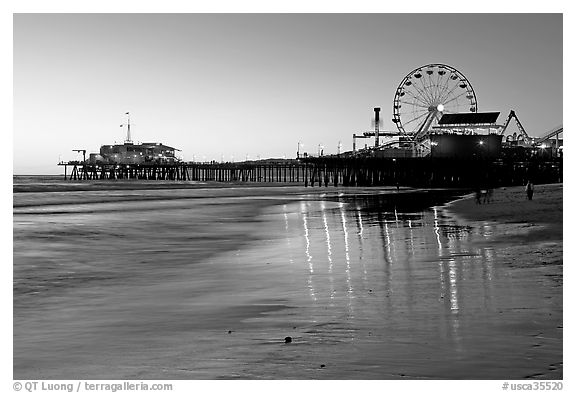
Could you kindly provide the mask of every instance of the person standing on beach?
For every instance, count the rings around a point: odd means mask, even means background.
[[[484,203],[490,203],[492,200],[493,192],[493,188],[487,188],[487,189],[484,195]]]
[[[526,183],[525,189],[527,197],[528,200],[532,200],[533,193],[534,191],[534,187],[530,180],[528,180],[527,185]]]
[[[481,192],[481,188],[478,186],[475,191],[475,196],[476,204],[480,204],[482,203],[481,198],[482,194]]]

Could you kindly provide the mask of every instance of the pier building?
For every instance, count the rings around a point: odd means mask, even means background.
[[[136,144],[125,142],[124,144],[108,145],[102,145],[99,153],[91,153],[88,160],[88,164],[173,164],[180,161],[175,152],[181,150],[159,143],[146,143]]]

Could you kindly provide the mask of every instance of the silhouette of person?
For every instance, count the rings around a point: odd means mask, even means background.
[[[481,192],[481,188],[478,186],[475,191],[475,198],[476,204],[480,204],[482,203],[481,198],[482,194]]]
[[[525,189],[527,197],[528,200],[532,200],[534,190],[534,186],[529,179],[525,187]]]
[[[483,199],[483,203],[490,203],[492,199],[493,191],[493,189],[492,188],[488,188],[485,190],[483,190],[484,197]]]

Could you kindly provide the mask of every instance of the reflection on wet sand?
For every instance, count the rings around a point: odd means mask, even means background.
[[[308,286],[312,300],[316,301],[317,299],[313,281],[314,267],[312,262],[313,258],[310,251],[310,240],[307,219],[308,221],[306,201],[301,203],[301,208],[304,232],[304,236],[306,241],[306,247],[305,251],[308,268],[309,272],[308,279]]]
[[[526,244],[494,244],[502,233],[514,233],[518,227],[486,224],[467,226],[445,217],[440,209],[415,208],[408,195],[362,193],[283,196],[287,190],[222,190],[178,192],[179,199],[164,199],[164,192],[147,192],[135,200],[96,204],[100,207],[92,211],[94,203],[53,206],[49,213],[38,213],[38,208],[17,207],[14,222],[14,370],[19,379],[107,378],[111,379],[170,378],[384,379],[407,378],[465,378],[514,379],[537,375],[562,378],[562,265],[545,265]],[[76,198],[98,201],[102,196],[85,192]],[[252,193],[268,193],[271,199],[253,200]],[[561,244],[552,249],[561,260]],[[294,337],[290,346],[283,343],[286,336]],[[423,196],[424,204],[431,204],[427,194]]]
[[[438,248],[438,258],[441,288],[440,298],[449,300],[444,302],[449,311],[446,318],[449,325],[450,332],[454,342],[457,346],[457,350],[460,350],[459,324],[458,313],[459,309],[458,298],[458,275],[456,269],[457,264],[454,255],[459,253],[454,251],[454,243],[450,242],[450,238],[442,234],[439,222],[438,209],[433,206],[434,226],[434,231]]]
[[[303,237],[308,286],[311,298],[320,305],[326,299],[328,306],[345,308],[344,319],[333,316],[350,329],[352,340],[361,338],[358,331],[361,321],[368,321],[373,328],[396,333],[390,337],[379,337],[383,340],[400,340],[433,346],[444,345],[443,349],[456,357],[465,357],[473,350],[478,352],[483,345],[475,342],[477,335],[491,335],[490,331],[471,333],[478,330],[481,325],[501,314],[502,304],[509,295],[507,282],[498,283],[498,302],[494,302],[494,282],[498,277],[497,270],[505,268],[503,263],[496,266],[499,257],[496,249],[488,245],[490,240],[497,235],[498,229],[488,223],[475,227],[460,225],[448,219],[436,208],[419,212],[386,211],[370,209],[361,201],[350,202],[308,201],[300,203],[301,224],[294,237]],[[421,342],[419,335],[426,335],[431,342]],[[371,329],[369,335],[375,339],[375,334]]]
[[[335,295],[334,290],[333,268],[332,251],[332,247],[329,228],[326,213],[326,205],[324,200],[321,205],[322,213],[322,219],[324,224],[324,228],[326,236],[326,243],[327,251],[326,251],[328,262],[328,270],[330,285],[330,299],[333,300]]]
[[[345,250],[345,257],[346,269],[345,267],[346,274],[347,292],[349,317],[353,317],[353,308],[352,299],[354,296],[354,290],[352,285],[351,274],[350,248],[348,228],[347,227],[346,213],[344,209],[344,203],[339,203],[340,214],[342,227]]]

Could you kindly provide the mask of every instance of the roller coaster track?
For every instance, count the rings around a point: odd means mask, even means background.
[[[503,135],[511,121],[513,117],[523,137],[527,140],[531,141],[532,145],[538,145],[551,138],[563,133],[563,125],[560,125],[552,129],[542,136],[537,138],[529,137],[519,120],[515,112],[512,109],[503,127],[499,132],[500,135]]]
[[[539,144],[551,138],[556,136],[561,133],[563,133],[563,125],[559,125],[548,132],[534,141],[535,144]]]
[[[500,131],[499,134],[503,136],[505,132],[512,119],[513,117],[515,121],[517,125],[517,126],[524,138],[528,139],[530,138],[523,127],[514,111],[515,110],[511,110],[505,123],[503,127]]]

